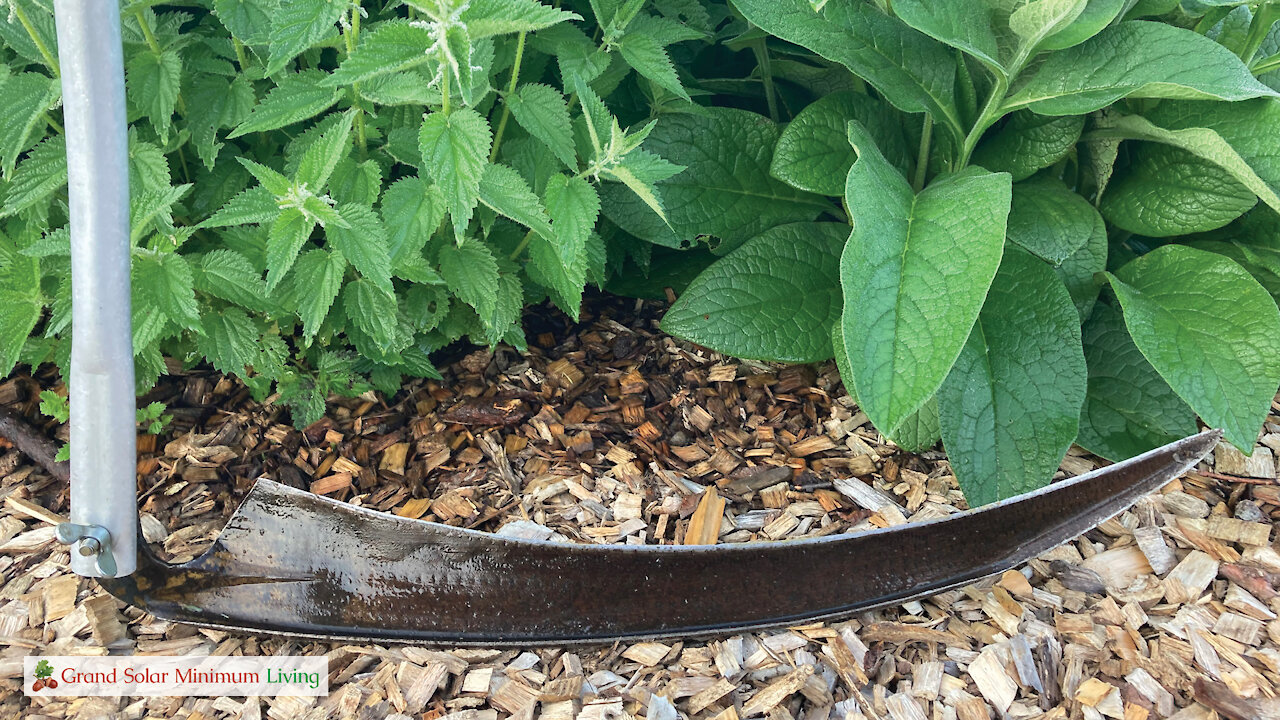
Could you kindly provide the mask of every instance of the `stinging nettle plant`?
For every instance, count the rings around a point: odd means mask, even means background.
[[[844,207],[784,218],[765,214],[685,290],[662,324],[672,333],[741,357],[808,363],[834,356],[846,385],[881,433],[912,450],[942,441],[971,504],[982,504],[1038,487],[1049,481],[1071,443],[1117,461],[1196,431],[1196,415],[1251,453],[1280,381],[1280,196],[1280,3],[1086,0],[899,0],[887,1],[731,0],[747,21],[769,34],[768,47],[846,69],[856,81],[807,105],[751,159],[768,166],[758,195],[780,197],[779,184],[813,202],[834,195]]]

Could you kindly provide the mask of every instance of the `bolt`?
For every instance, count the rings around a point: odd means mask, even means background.
[[[79,549],[80,555],[84,557],[90,557],[101,553],[101,544],[95,537],[86,537],[82,539]]]

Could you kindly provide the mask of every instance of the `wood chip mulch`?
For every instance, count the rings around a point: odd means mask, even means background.
[[[123,605],[68,570],[68,553],[52,535],[67,512],[68,488],[0,440],[0,718],[151,718],[517,720],[885,720],[1100,719],[1261,720],[1280,717],[1280,556],[1273,530],[1280,513],[1275,454],[1280,452],[1280,403],[1250,457],[1223,443],[1210,461],[1112,521],[1002,577],[849,620],[693,643],[656,642],[574,649],[482,650],[312,642],[199,629],[160,620]],[[946,515],[967,507],[941,451],[907,454],[879,436],[843,390],[833,365],[782,368],[733,360],[659,333],[659,304],[595,299],[578,326],[547,312],[531,318],[530,350],[473,351],[444,369],[445,381],[410,380],[395,397],[331,398],[327,418],[299,432],[274,398],[255,404],[242,384],[208,371],[173,372],[148,399],[167,402],[174,419],[162,435],[139,437],[140,503],[144,535],[164,558],[180,563],[205,549],[258,476],[402,516],[515,535],[587,543],[660,544],[777,541],[882,527]],[[330,659],[328,698],[25,698],[20,683],[24,655],[112,654],[324,654]],[[38,423],[38,391],[58,384],[50,373],[0,383],[0,402]],[[1073,447],[1058,476],[1086,473],[1102,462]],[[66,428],[45,421],[42,430],[65,441]]]

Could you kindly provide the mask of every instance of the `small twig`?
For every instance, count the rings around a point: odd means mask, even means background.
[[[56,444],[33,427],[30,422],[9,407],[0,405],[0,435],[12,442],[16,448],[35,462],[56,479],[64,483],[69,482],[70,477],[69,462],[55,460],[58,450]]]

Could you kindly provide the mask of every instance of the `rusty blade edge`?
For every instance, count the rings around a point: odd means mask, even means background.
[[[834,619],[943,592],[1009,569],[1089,530],[1189,469],[1214,447],[1222,433],[1208,430],[1131,459],[999,503],[936,519],[851,535],[718,546],[606,546],[512,539],[368,510],[261,479],[208,551],[185,565],[167,565],[143,550],[135,576],[100,581],[112,595],[167,619],[220,629],[251,630],[314,638],[336,637],[481,646],[584,643],[722,634]]]

